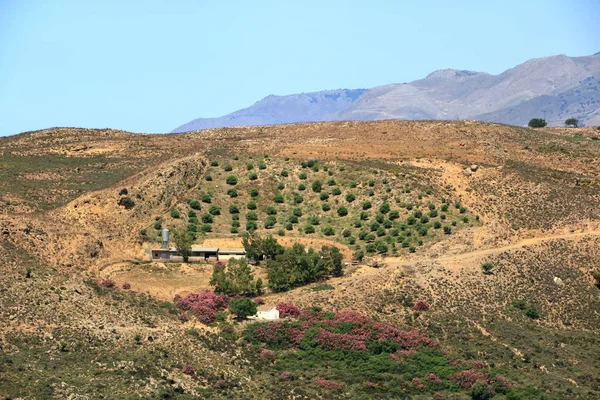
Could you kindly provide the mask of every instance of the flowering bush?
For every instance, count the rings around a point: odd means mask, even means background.
[[[127,290],[128,290],[132,287],[131,286],[129,282],[124,282],[122,286],[122,289]]]
[[[115,281],[114,281],[110,279],[104,279],[99,282],[99,284],[100,286],[106,288],[114,288],[116,284]]]
[[[428,311],[430,308],[429,304],[424,301],[420,300],[414,304],[414,305],[413,309],[419,311]]]
[[[320,327],[319,333],[314,338],[317,343],[323,348],[333,350],[350,350],[365,351],[366,347],[365,341],[370,337],[367,335],[360,335],[344,334],[332,333]]]
[[[260,356],[269,360],[273,360],[275,357],[274,352],[270,350],[263,348],[261,348],[260,351]]]
[[[255,297],[257,298],[253,298],[252,301],[259,305],[265,304],[264,303],[264,299],[261,297]]]
[[[286,371],[284,372],[280,375],[280,379],[287,379],[291,378],[292,375],[291,372]]]
[[[290,317],[295,318],[299,316],[300,316],[301,312],[300,308],[290,303],[281,303],[276,306],[276,308],[279,312],[279,314],[281,318]]]
[[[200,293],[195,293],[189,294],[184,297],[178,296],[180,295],[175,296],[174,301],[181,309],[192,312],[200,322],[207,324],[213,322],[217,314],[217,312],[222,310],[227,306],[229,298],[225,295],[218,295],[209,291],[205,291]]]
[[[199,321],[205,324],[209,324],[213,322],[215,320],[217,312],[216,310],[207,306],[197,306],[193,311],[193,312],[195,316],[198,320]]]
[[[510,389],[512,386],[512,385],[509,380],[502,375],[498,374],[499,375],[496,375],[495,381],[499,383],[505,387],[506,389]]]
[[[426,377],[429,381],[434,382],[441,382],[441,380],[437,375],[433,373],[430,373],[426,375]]]
[[[465,389],[470,389],[475,383],[479,381],[489,383],[490,379],[488,375],[482,372],[472,369],[458,372],[450,376],[449,379],[454,381],[456,384]]]
[[[332,380],[328,380],[318,377],[316,377],[311,380],[319,386],[329,389],[338,390],[343,390],[345,385],[343,383]]]
[[[195,370],[192,366],[188,365],[187,365],[183,368],[182,372],[187,375],[192,376],[195,374]]]
[[[411,382],[414,387],[418,390],[423,390],[425,386],[424,386],[423,382],[420,378],[414,377]]]
[[[472,367],[479,369],[483,369],[485,365],[484,364],[482,361],[474,361],[471,363]]]

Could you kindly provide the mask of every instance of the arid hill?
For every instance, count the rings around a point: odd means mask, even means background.
[[[493,399],[588,399],[600,397],[599,363],[600,291],[593,275],[600,270],[600,130],[591,127],[530,129],[471,121],[391,121],[314,123],[213,129],[168,135],[142,135],[113,130],[57,128],[0,138],[0,267],[5,277],[0,284],[0,395],[9,398],[196,398],[427,398],[468,399],[485,392]],[[345,263],[362,251],[364,261],[344,267],[344,275],[262,295],[264,310],[281,303],[293,303],[316,314],[303,324],[305,342],[289,347],[252,336],[253,325],[223,313],[213,324],[202,324],[172,301],[173,295],[210,290],[211,265],[150,262],[147,249],[156,246],[161,227],[192,232],[199,244],[235,247],[247,229],[262,237],[272,233],[282,244],[333,245],[341,248]],[[370,341],[351,350],[327,349],[305,339],[331,321],[342,321],[348,310],[363,314],[360,324],[379,327],[376,333],[419,330],[421,336],[409,336],[432,347],[383,348]],[[340,326],[319,335],[361,335]],[[256,275],[267,279],[265,262],[253,267]],[[120,289],[127,280],[132,289]]]

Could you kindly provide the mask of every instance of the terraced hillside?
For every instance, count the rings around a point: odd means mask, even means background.
[[[379,121],[328,123],[217,129],[177,135],[138,135],[118,131],[59,128],[0,139],[2,199],[0,265],[5,277],[0,284],[0,395],[11,398],[145,398],[286,398],[587,399],[600,397],[598,350],[600,263],[600,132],[592,128],[534,130],[468,121]],[[161,227],[192,235],[196,244],[237,248],[246,234],[265,239],[270,234],[284,247],[265,247],[265,261],[221,267],[232,284],[227,295],[214,293],[213,264],[149,262],[148,249],[156,245]],[[262,310],[278,305],[286,320],[255,323],[236,317],[236,300],[256,298]],[[329,245],[341,249],[341,274],[331,269],[336,257]],[[270,284],[284,276],[296,282],[285,286]],[[363,260],[350,266],[351,258]]]

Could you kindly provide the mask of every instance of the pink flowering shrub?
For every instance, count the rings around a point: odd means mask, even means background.
[[[414,304],[413,309],[419,311],[428,311],[430,308],[429,304],[427,302],[420,300]]]
[[[195,370],[192,366],[188,365],[187,365],[183,368],[182,372],[187,375],[192,376],[195,374]]]
[[[300,308],[290,303],[281,303],[276,306],[276,308],[279,312],[280,317],[283,318],[288,317],[295,318],[299,316],[300,316],[301,312]]]
[[[226,308],[229,300],[226,295],[218,295],[209,291],[205,291],[200,293],[193,293],[189,294],[184,297],[178,296],[180,295],[175,296],[174,301],[181,309],[192,312],[200,322],[207,324],[213,322],[216,316],[217,312]]]
[[[261,348],[259,353],[261,357],[270,360],[274,360],[275,356],[273,351],[263,348]]]
[[[280,375],[280,379],[290,379],[292,376],[291,372],[286,371],[284,372]]]
[[[416,377],[412,379],[411,384],[418,390],[423,390],[425,387],[422,380],[419,378]]]
[[[327,380],[320,377],[316,377],[311,380],[316,384],[324,388],[335,390],[343,390],[345,385],[341,382],[339,382],[332,380]]]
[[[440,392],[436,392],[435,394],[434,392],[433,399],[436,400],[446,400],[446,397],[444,393]]]
[[[483,369],[485,365],[484,364],[482,361],[474,361],[471,363],[472,367],[473,367],[477,369]]]
[[[488,375],[482,372],[472,369],[458,372],[450,376],[449,379],[455,382],[456,384],[465,389],[470,389],[476,382],[481,381],[486,383],[490,383],[490,379]]]
[[[255,297],[257,298],[253,298],[252,301],[257,304],[260,305],[264,304],[264,299],[261,297]]]
[[[110,279],[102,279],[99,283],[100,286],[106,288],[114,288],[116,284],[115,281],[114,281]]]
[[[128,282],[124,282],[122,285],[122,289],[127,290],[131,289],[131,284]]]
[[[499,375],[496,375],[495,381],[499,383],[505,387],[507,389],[511,389],[512,385],[509,380],[502,375],[498,374]]]
[[[194,315],[201,323],[208,324],[212,323],[215,320],[217,312],[216,310],[207,306],[197,306],[193,311]]]
[[[441,382],[441,380],[437,375],[433,373],[430,373],[426,375],[427,380],[429,380],[431,382]]]
[[[323,348],[331,350],[347,350],[366,351],[366,340],[370,337],[367,335],[356,335],[348,334],[332,333],[320,327],[319,333],[314,338],[317,343]]]

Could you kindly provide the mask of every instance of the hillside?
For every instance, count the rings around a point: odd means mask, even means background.
[[[560,55],[529,60],[498,75],[463,70],[447,69],[432,72],[426,78],[407,83],[386,85],[364,90],[338,90],[286,96],[269,96],[250,107],[218,118],[199,118],[177,128],[172,132],[181,132],[219,127],[274,124],[315,121],[366,120],[397,119],[409,120],[452,119],[471,119],[525,126],[532,117],[545,117],[551,126],[562,126],[567,118],[573,117],[579,119],[581,123],[594,125],[600,108],[600,89],[598,85],[600,74],[600,55],[596,54],[588,57],[570,57]]]
[[[175,135],[138,135],[120,131],[55,128],[0,139],[0,269],[5,277],[0,284],[0,396],[12,398],[248,398],[560,399],[600,398],[599,363],[600,290],[594,274],[600,274],[600,133],[596,128],[548,128],[535,130],[475,121],[350,121],[211,129]],[[188,295],[214,289],[212,264],[150,261],[147,250],[157,245],[161,228],[192,234],[196,245],[240,247],[245,233],[264,238],[270,234],[287,249],[280,256],[251,264],[252,281],[261,278],[264,292],[258,295],[254,289],[236,294],[250,298],[260,295],[260,310],[278,306],[294,318],[268,322],[238,321],[222,303],[236,298]],[[342,274],[321,271],[328,252],[332,246],[340,249]]]

